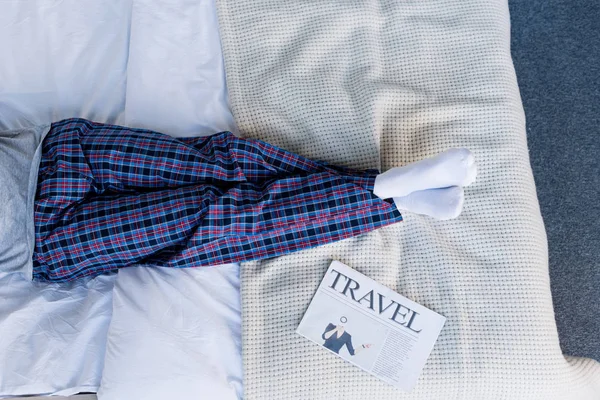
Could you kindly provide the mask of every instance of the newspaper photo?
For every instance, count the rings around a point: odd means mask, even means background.
[[[317,290],[298,328],[297,333],[386,382],[405,391],[410,391],[415,385],[428,357],[432,350],[445,322],[444,317],[404,297],[347,266],[337,261],[333,261]]]

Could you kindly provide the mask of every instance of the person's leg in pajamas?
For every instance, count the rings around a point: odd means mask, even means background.
[[[240,139],[227,132],[200,138],[178,139],[149,131],[96,124],[75,118],[54,124],[44,143],[35,206],[36,241],[34,255],[34,278],[38,280],[61,281],[96,275],[123,267],[144,264],[174,267],[204,266],[272,257],[350,237],[403,220],[392,199],[384,200],[373,193],[377,170],[359,171],[315,162],[260,141]]]

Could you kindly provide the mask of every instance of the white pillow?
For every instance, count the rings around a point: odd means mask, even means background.
[[[0,274],[16,272],[23,272],[30,280],[32,276],[32,259],[35,237],[35,230],[33,218],[35,193],[37,182],[37,175],[41,153],[41,142],[49,130],[49,125],[6,131],[0,131]]]
[[[83,280],[66,284],[31,282],[19,274],[10,273],[0,276],[0,396],[36,394],[55,394],[70,395],[81,391],[93,392],[98,389],[102,370],[107,331],[111,315],[112,290],[115,275],[101,276],[92,280]]]
[[[175,399],[179,400],[203,398],[225,400],[242,398],[241,326],[238,265],[229,264],[221,266],[194,269],[154,268],[149,267],[127,268],[119,271],[113,294],[113,317],[109,328],[103,375],[100,389],[98,393],[99,400],[128,400],[135,399],[154,400]]]
[[[128,71],[126,104],[124,126],[150,129],[179,137],[205,135],[223,131],[236,131],[228,102],[216,10],[214,0],[179,0],[170,5],[152,0],[137,0],[132,4],[131,31],[127,62]]]

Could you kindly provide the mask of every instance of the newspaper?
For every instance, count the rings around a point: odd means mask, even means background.
[[[404,391],[409,391],[414,387],[445,322],[444,317],[402,296],[345,265],[337,261],[333,261],[312,300],[296,332],[382,380]]]

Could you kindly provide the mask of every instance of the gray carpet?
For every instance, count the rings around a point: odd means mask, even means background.
[[[527,120],[527,131],[532,165],[549,243],[550,276],[556,317],[562,349],[565,354],[590,357],[600,361],[600,79],[600,3],[596,0],[509,0],[512,24],[512,53]]]

